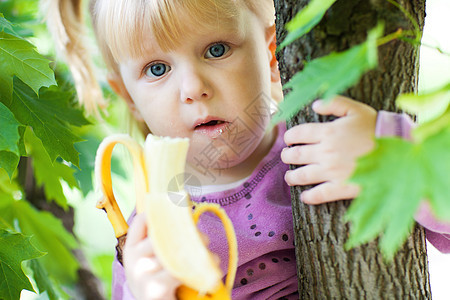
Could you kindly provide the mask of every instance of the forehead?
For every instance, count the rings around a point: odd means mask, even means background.
[[[202,31],[209,32],[215,28],[231,32],[239,30],[239,17],[243,6],[240,0],[142,0],[127,1],[118,0],[97,1],[97,34],[116,62],[120,62],[123,58],[132,58],[141,57],[149,47],[144,42],[150,33],[163,51],[168,51],[178,46],[188,37],[190,33]]]

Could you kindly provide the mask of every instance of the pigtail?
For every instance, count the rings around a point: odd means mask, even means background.
[[[106,105],[100,86],[95,75],[92,59],[86,46],[83,7],[83,0],[41,0],[46,18],[47,26],[54,39],[57,54],[63,58],[67,63],[73,78],[79,101],[85,108],[88,114],[93,114],[100,118],[99,108],[104,108]]]

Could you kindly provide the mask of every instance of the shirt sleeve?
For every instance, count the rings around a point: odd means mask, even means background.
[[[112,288],[112,300],[135,300],[135,299],[128,287],[127,283],[126,282],[125,272],[123,267],[117,259],[117,257],[114,258],[112,269],[113,269]]]
[[[400,114],[392,112],[383,111],[379,111],[377,116],[376,129],[375,133],[376,137],[386,137],[393,136],[402,137],[409,140],[411,139],[411,131],[415,125],[411,118],[406,114]]]
[[[438,221],[433,214],[427,201],[423,201],[420,206],[415,218],[418,223],[425,228],[428,241],[440,251],[444,253],[450,253],[450,222]],[[410,140],[411,138],[411,131],[415,125],[411,118],[407,115],[384,111],[378,113],[375,136],[377,137],[398,136]]]

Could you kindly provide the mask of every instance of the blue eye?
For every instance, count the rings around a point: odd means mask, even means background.
[[[170,69],[170,67],[163,63],[156,63],[150,66],[145,70],[145,74],[148,76],[152,77],[154,76],[159,77],[163,75],[169,71]],[[152,74],[149,74],[149,70],[150,72]]]
[[[223,56],[229,50],[229,46],[226,45],[221,43],[219,43],[212,45],[207,51],[207,52],[205,56],[208,58],[213,58],[211,57],[217,58]]]

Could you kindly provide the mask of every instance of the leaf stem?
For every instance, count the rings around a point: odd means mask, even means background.
[[[381,38],[380,37],[377,41],[377,46],[381,46],[393,40],[398,39],[402,37],[403,33],[404,32],[402,28],[399,28],[398,30]]]
[[[422,35],[419,25],[417,22],[407,10],[397,2],[393,0],[385,0],[387,1],[396,7],[403,12],[405,16],[409,19],[412,24],[414,28],[415,36],[415,41],[420,42]]]

